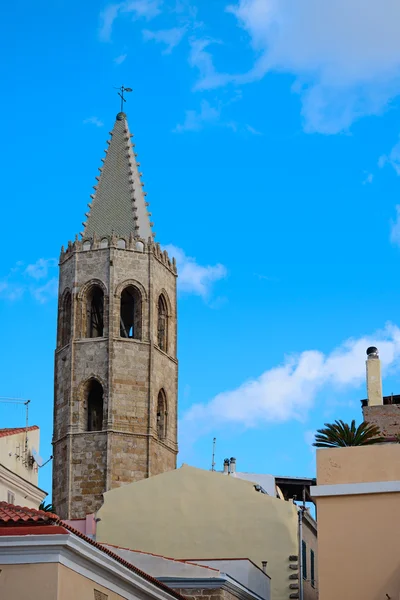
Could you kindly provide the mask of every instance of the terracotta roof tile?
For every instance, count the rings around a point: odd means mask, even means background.
[[[0,437],[4,437],[16,434],[23,433],[26,431],[30,431],[37,430],[40,428],[38,426],[34,425],[35,426],[30,426],[26,428],[6,428],[0,429]]]
[[[47,512],[35,509],[13,505],[6,502],[0,502],[0,525],[6,523],[27,523],[36,522],[41,524],[55,521],[59,519],[57,515]]]
[[[67,531],[77,536],[106,554],[127,568],[152,584],[166,592],[177,600],[186,600],[182,595],[130,563],[99,543],[93,540],[63,521],[55,514],[35,509],[13,505],[6,502],[0,502],[0,528],[15,525],[16,523],[22,526],[25,524],[30,526],[29,531],[32,535],[32,525],[57,525],[62,527]],[[21,534],[24,529],[21,527]]]

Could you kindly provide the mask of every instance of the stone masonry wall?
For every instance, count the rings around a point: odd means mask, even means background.
[[[396,404],[392,404],[390,405],[368,406],[363,407],[363,415],[364,421],[378,426],[384,436],[393,437],[400,434],[400,405]]]
[[[102,504],[102,494],[108,490],[176,467],[177,441],[177,348],[176,277],[161,255],[152,246],[145,252],[110,247],[85,251],[77,244],[69,248],[68,258],[60,261],[59,311],[66,289],[72,292],[72,322],[70,343],[61,349],[59,335],[55,363],[55,390],[53,499],[61,518],[80,518],[91,512],[95,512]],[[128,285],[133,285],[139,290],[142,300],[141,340],[120,338],[120,306],[122,290]],[[104,337],[86,338],[87,294],[93,284],[100,286],[104,292]],[[87,383],[94,378],[103,386],[103,432],[87,432]],[[168,307],[168,342],[167,353],[157,347],[157,312],[159,294],[164,293]],[[165,438],[159,441],[157,433],[157,399],[161,388],[165,391],[167,406],[167,425]],[[59,329],[62,318],[59,312]]]
[[[188,600],[237,600],[237,597],[228,591],[221,587],[219,588],[179,588],[181,589],[173,588],[182,595]]]

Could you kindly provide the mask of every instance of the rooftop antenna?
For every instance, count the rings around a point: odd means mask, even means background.
[[[120,90],[117,92],[121,99],[121,108],[120,112],[123,112],[124,104],[125,101],[126,103],[126,100],[124,96],[124,93],[128,93],[133,91],[132,88],[122,86],[120,87],[115,87],[114,89]]]
[[[216,441],[216,437],[213,438],[213,443],[212,460],[211,471],[215,471],[215,453]]]

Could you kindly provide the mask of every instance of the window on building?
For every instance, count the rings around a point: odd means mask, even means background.
[[[7,502],[14,505],[15,503],[15,496],[13,492],[9,491],[7,493]]]
[[[101,431],[103,427],[103,389],[101,384],[97,380],[93,379],[89,383],[87,390],[87,417],[88,415],[87,428],[88,431]]]
[[[161,389],[158,395],[157,410],[157,434],[160,440],[166,438],[167,422],[167,406],[165,390]]]
[[[158,345],[161,350],[167,352],[168,342],[168,319],[167,304],[165,298],[163,294],[160,294],[158,301]]]
[[[91,338],[102,337],[104,330],[104,294],[102,289],[98,286],[93,286],[89,292],[87,300],[87,337]]]
[[[121,337],[135,339],[142,339],[142,301],[140,292],[135,286],[129,286],[121,292],[120,315],[120,333]]]
[[[62,309],[61,330],[61,347],[69,343],[71,334],[71,294],[68,290],[65,295],[63,301]]]
[[[311,548],[310,553],[310,573],[311,583],[312,587],[315,587],[315,555],[313,550]]]
[[[302,542],[302,573],[303,579],[307,579],[307,548],[306,543],[303,539]]]
[[[94,589],[94,600],[108,600],[108,595],[98,590]]]

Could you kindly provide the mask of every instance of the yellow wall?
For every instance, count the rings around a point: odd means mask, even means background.
[[[400,492],[321,497],[317,498],[318,523],[319,582],[320,600],[354,599],[385,600],[388,596],[397,600],[400,596],[400,521],[398,517],[398,508],[400,504]],[[400,444],[388,444],[386,445],[317,450],[317,485],[328,485],[400,480]]]
[[[58,578],[58,564],[54,563],[52,564],[33,564],[11,565],[0,565],[0,596],[1,600],[57,600]]]
[[[109,600],[120,600],[126,597],[113,592],[101,586],[89,579],[62,565],[59,565],[59,592],[57,600],[94,600],[94,590],[97,590],[107,595]]]
[[[187,466],[109,491],[104,496],[104,503],[98,514],[97,540],[127,548],[151,552],[174,558],[198,559],[205,558],[248,558],[260,566],[263,559],[268,561],[267,571],[271,578],[272,600],[287,600],[290,593],[289,587],[290,581],[289,556],[298,553],[297,523],[297,512],[294,504],[255,492],[253,483],[224,475]]]
[[[108,596],[108,600],[122,600],[128,597],[113,592],[95,583],[90,579],[58,563],[38,564],[0,565],[0,600],[94,600],[94,589],[102,592]]]

